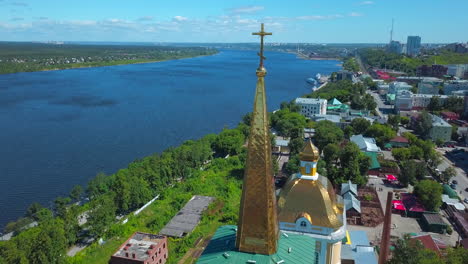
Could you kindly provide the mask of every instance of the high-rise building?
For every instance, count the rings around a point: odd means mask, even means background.
[[[421,41],[421,37],[417,36],[408,36],[407,41],[406,50],[406,54],[410,56],[414,56],[419,54],[420,53]]]

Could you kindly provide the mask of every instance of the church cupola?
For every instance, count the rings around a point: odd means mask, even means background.
[[[318,176],[317,171],[317,162],[319,158],[319,151],[317,147],[313,144],[311,140],[309,140],[305,145],[304,149],[300,152],[299,156],[300,162],[300,178],[312,180],[317,180]]]

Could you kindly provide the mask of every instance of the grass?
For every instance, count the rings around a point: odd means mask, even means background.
[[[241,181],[239,175],[243,165],[238,162],[237,157],[232,157],[227,160],[223,159],[215,165],[202,172],[197,176],[176,184],[173,188],[166,189],[156,201],[138,215],[129,217],[129,221],[123,225],[119,223],[114,224],[110,227],[104,244],[100,245],[96,242],[69,259],[71,264],[108,263],[110,257],[131,234],[137,231],[147,232],[157,234],[164,226],[193,195],[204,195],[216,197],[218,202],[213,203],[204,214],[198,226],[187,236],[183,238],[168,238],[169,253],[168,264],[176,263],[201,239],[206,239],[212,235],[220,225],[236,224],[241,192]],[[184,263],[191,263],[195,260],[189,257],[184,259]]]

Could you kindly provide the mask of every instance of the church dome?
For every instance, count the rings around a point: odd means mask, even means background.
[[[327,178],[319,175],[317,180],[303,179],[294,174],[285,185],[278,198],[278,222],[295,223],[299,216],[306,216],[313,226],[326,227],[336,230],[343,226],[343,204],[337,203],[336,196],[331,183]]]
[[[314,161],[316,162],[319,158],[319,151],[317,147],[313,144],[311,140],[309,140],[305,145],[304,149],[300,152],[299,156],[300,160],[305,161]]]

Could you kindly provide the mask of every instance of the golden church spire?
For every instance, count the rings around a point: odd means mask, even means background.
[[[276,208],[276,201],[273,177],[273,170],[271,154],[271,142],[269,134],[269,129],[264,82],[264,78],[266,71],[263,65],[263,40],[264,36],[273,34],[265,32],[262,23],[260,32],[252,34],[261,36],[261,43],[259,55],[260,59],[259,67],[256,72],[257,80],[253,114],[251,123],[246,164],[245,168],[239,216],[238,228],[236,242],[236,247],[242,252],[271,255],[277,251],[278,233],[278,226]]]

